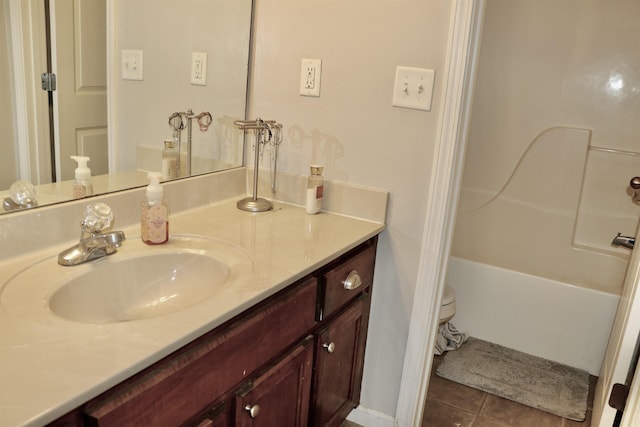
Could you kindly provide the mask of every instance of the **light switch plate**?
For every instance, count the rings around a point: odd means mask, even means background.
[[[124,80],[143,80],[143,55],[141,50],[121,50],[121,78]]]
[[[399,66],[396,69],[392,106],[427,111],[431,111],[432,99],[435,75],[435,71],[431,69],[427,69]]]

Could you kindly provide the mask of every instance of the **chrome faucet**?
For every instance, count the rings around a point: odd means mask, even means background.
[[[612,246],[617,247],[621,246],[629,249],[633,249],[635,244],[635,238],[626,236],[622,236],[621,233],[618,233],[611,243]]]
[[[37,207],[38,203],[36,197],[36,192],[35,188],[31,182],[24,180],[14,182],[10,187],[9,192],[9,197],[6,197],[1,204],[5,211],[15,211]]]
[[[61,252],[58,258],[58,264],[65,266],[73,266],[104,257],[115,253],[125,239],[125,234],[121,231],[113,231],[106,233],[101,232],[110,226],[113,219],[113,215],[109,206],[103,203],[92,203],[86,207],[85,213],[85,217],[81,224],[82,229],[79,243]]]

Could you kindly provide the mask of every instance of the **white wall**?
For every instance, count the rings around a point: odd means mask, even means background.
[[[284,124],[284,141],[279,150],[278,171],[307,175],[311,162],[324,164],[327,179],[380,188],[391,191],[387,228],[380,238],[363,385],[362,405],[393,417],[395,413],[418,265],[427,194],[442,87],[442,74],[445,57],[451,2],[447,0],[348,0],[336,1],[256,0],[255,52],[249,115],[276,120]],[[429,112],[395,108],[391,104],[395,68],[399,65],[436,69],[433,110]],[[300,62],[302,58],[322,58],[321,96],[317,98],[299,96]]]

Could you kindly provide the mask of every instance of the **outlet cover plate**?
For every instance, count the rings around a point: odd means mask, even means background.
[[[206,86],[207,60],[207,52],[192,52],[192,56],[191,77],[190,81],[192,85]]]
[[[427,111],[431,111],[432,99],[435,76],[435,71],[431,69],[424,69],[411,67],[397,66],[396,71],[392,105],[398,107]]]
[[[309,96],[320,97],[321,66],[321,59],[301,59],[300,95],[305,96]]]

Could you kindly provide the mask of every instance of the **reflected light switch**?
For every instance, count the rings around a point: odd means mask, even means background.
[[[121,78],[124,80],[143,80],[143,75],[142,50],[121,50]]]
[[[431,69],[426,69],[398,66],[396,70],[392,105],[397,107],[421,110],[427,111],[431,111],[432,99],[435,75],[435,71]]]

